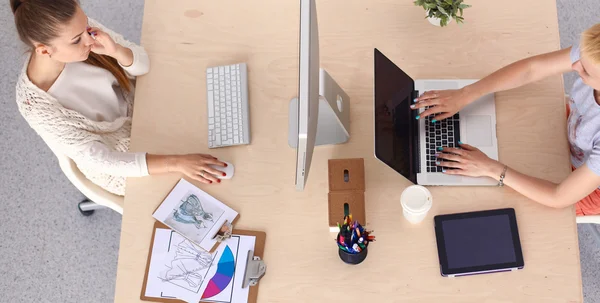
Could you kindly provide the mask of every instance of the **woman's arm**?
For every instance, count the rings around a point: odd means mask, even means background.
[[[572,67],[570,56],[571,47],[564,49],[527,58],[511,64],[489,75],[477,82],[466,87],[465,90],[473,95],[474,99],[471,102],[487,94],[511,89],[535,82],[550,76],[571,71]]]
[[[86,167],[92,168],[97,171],[111,175],[127,177],[142,177],[150,174],[154,175],[175,172],[180,172],[193,179],[207,184],[214,183],[219,183],[219,179],[213,176],[222,174],[223,172],[215,169],[209,165],[225,166],[225,164],[216,158],[209,155],[200,154],[184,155],[153,155],[140,152],[120,152],[109,149],[106,145],[98,141],[94,141],[81,145],[69,147],[72,151],[70,157],[77,163],[85,163]]]
[[[147,53],[143,47],[125,39],[123,36],[109,29],[95,20],[90,18],[89,21],[89,25],[92,26],[92,30],[100,30],[99,35],[100,37],[104,33],[110,37],[117,45],[117,50],[109,56],[114,57],[128,74],[133,77],[143,75],[149,72],[150,66],[150,61]]]
[[[465,106],[485,95],[496,92],[515,88],[540,80],[549,76],[564,73],[572,70],[572,64],[570,56],[571,47],[566,49],[527,58],[511,64],[489,75],[477,82],[458,90],[427,91],[414,101],[416,102],[411,108],[416,109],[431,107],[420,114],[421,118],[436,114],[433,120],[435,122],[452,116]]]
[[[576,203],[587,196],[597,188],[600,187],[600,177],[584,165],[573,172],[564,180],[558,184],[545,180],[526,175],[510,168],[506,172],[504,184],[512,188],[516,191],[532,200],[549,207],[560,208],[575,204]],[[503,169],[504,165],[498,162],[487,176],[498,180]]]
[[[592,171],[586,164],[573,172],[564,180],[558,184],[545,180],[523,174],[508,167],[503,183],[521,194],[541,204],[551,207],[560,208],[575,204],[580,200],[584,198],[600,186],[600,176]],[[461,175],[477,177],[484,176],[499,180],[505,165],[488,157],[478,149],[466,144],[461,144],[462,149],[448,148],[444,148],[442,153],[438,155],[438,165],[443,167],[454,168],[444,170],[444,173],[454,175]]]
[[[225,176],[223,172],[213,168],[211,165],[226,167],[226,164],[215,157],[205,154],[171,155],[161,155],[147,154],[146,159],[148,171],[150,175],[174,172],[184,173],[183,174],[193,179],[207,184],[216,183],[220,183],[220,179],[213,177],[220,175]]]
[[[119,152],[109,149],[105,144],[99,141],[93,141],[79,145],[74,145],[67,147],[62,146],[61,150],[71,150],[67,155],[77,164],[84,164],[87,168],[92,168],[96,171],[115,176],[130,177],[138,177],[147,176],[148,172],[145,153]]]
[[[117,48],[116,52],[111,56],[116,59],[120,65],[124,68],[129,68],[133,65],[134,61],[134,55],[132,50],[119,44],[117,44]]]

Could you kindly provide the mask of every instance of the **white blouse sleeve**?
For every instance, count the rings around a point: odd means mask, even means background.
[[[86,163],[86,167],[95,167],[100,172],[110,175],[128,177],[141,177],[149,175],[146,159],[146,153],[119,152],[110,150],[107,146],[102,143],[97,141],[93,141],[79,146],[77,150],[71,154],[72,159],[77,163]]]
[[[134,77],[138,76],[143,75],[149,72],[150,66],[150,62],[149,57],[146,51],[143,47],[125,39],[122,35],[115,32],[109,29],[97,21],[93,19],[89,18],[89,24],[94,27],[98,27],[99,28],[113,38],[116,43],[128,48],[132,51],[133,55],[133,63],[129,66],[121,66],[130,76]]]

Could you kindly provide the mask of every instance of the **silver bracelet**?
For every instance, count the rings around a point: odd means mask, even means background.
[[[501,174],[500,177],[498,185],[498,187],[503,187],[504,185],[505,174],[506,174],[508,167],[509,166],[505,165]]]

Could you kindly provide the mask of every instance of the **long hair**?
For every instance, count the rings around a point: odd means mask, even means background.
[[[60,32],[60,26],[69,22],[74,16],[79,6],[78,0],[10,0],[11,9],[14,15],[14,19],[16,28],[21,41],[28,45],[32,50],[35,48],[34,42],[50,45],[50,41],[59,36]],[[89,56],[85,63],[105,69],[114,75],[122,89],[128,92],[131,90],[131,83],[122,67],[118,64],[117,60],[111,57],[90,52]]]

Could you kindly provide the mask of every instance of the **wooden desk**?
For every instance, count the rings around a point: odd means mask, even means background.
[[[199,186],[241,213],[237,227],[268,232],[265,255],[268,270],[261,282],[259,302],[582,302],[578,241],[573,209],[550,209],[529,201],[508,188],[465,188],[431,187],[434,205],[425,223],[413,227],[402,218],[399,196],[409,182],[373,157],[373,47],[378,48],[415,78],[478,78],[518,59],[560,48],[555,1],[540,0],[468,1],[474,6],[464,12],[468,24],[440,29],[429,24],[424,18],[424,11],[405,0],[318,0],[321,64],[351,96],[351,140],[343,145],[316,148],[306,191],[294,191],[295,151],[287,146],[288,101],[297,94],[299,2],[276,0],[246,1],[229,0],[207,1],[185,0],[171,1],[147,0],[145,10],[142,44],[146,47],[152,62],[151,73],[138,79],[131,150],[163,154],[207,152],[234,163],[237,175],[219,186]],[[515,169],[558,182],[569,172],[562,79],[556,76],[523,88],[497,94],[498,130],[501,160]],[[440,277],[432,219],[437,214],[489,209],[513,206],[516,210],[526,264],[523,271],[451,279]],[[368,223],[378,237],[364,263],[358,266],[347,266],[340,261],[327,224],[327,159],[365,157],[367,190],[366,194]],[[179,174],[128,180],[121,239],[115,302],[138,302],[154,220],[150,215],[179,179]],[[246,61],[249,71],[252,143],[246,146],[207,150],[205,67]]]

